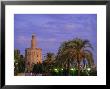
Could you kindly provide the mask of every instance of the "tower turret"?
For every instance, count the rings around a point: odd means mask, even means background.
[[[35,34],[32,34],[31,46],[32,49],[35,49],[36,47],[36,41]]]

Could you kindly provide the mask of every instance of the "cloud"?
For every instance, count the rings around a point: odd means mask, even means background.
[[[28,37],[21,35],[22,36],[18,36],[17,39],[15,39],[18,44],[21,45],[29,45],[27,44],[31,42],[31,39]]]
[[[39,38],[37,39],[41,42],[56,42],[59,41],[55,38]]]
[[[67,30],[72,30],[83,29],[85,27],[81,24],[77,23],[68,23],[66,24],[65,24],[64,28]]]

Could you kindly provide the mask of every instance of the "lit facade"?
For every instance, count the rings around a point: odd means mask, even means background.
[[[36,38],[34,34],[32,36],[31,44],[31,48],[26,48],[25,51],[25,67],[27,70],[31,70],[34,64],[37,64],[42,63],[42,49],[40,48],[35,47],[37,46]]]

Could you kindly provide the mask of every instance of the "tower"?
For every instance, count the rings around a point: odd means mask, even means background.
[[[36,47],[36,41],[35,34],[32,34],[31,46],[32,49],[35,49]]]
[[[31,47],[30,48],[26,48],[25,51],[25,63],[26,71],[28,68],[30,72],[31,71],[33,67],[34,64],[37,64],[42,63],[42,49],[37,47],[36,46],[37,43],[36,40],[35,34],[32,34],[31,45]]]

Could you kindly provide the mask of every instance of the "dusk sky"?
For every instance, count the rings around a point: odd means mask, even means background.
[[[21,54],[25,54],[25,48],[30,48],[31,46],[31,37],[33,33],[36,35],[37,43],[38,44],[37,46],[38,48],[42,48],[43,56],[48,52],[52,52],[56,54],[58,50],[58,49],[62,42],[76,38],[86,39],[89,40],[92,45],[94,49],[92,52],[93,52],[93,56],[96,64],[97,62],[97,15],[95,14],[15,14],[14,17],[14,48],[20,49],[21,53]]]

